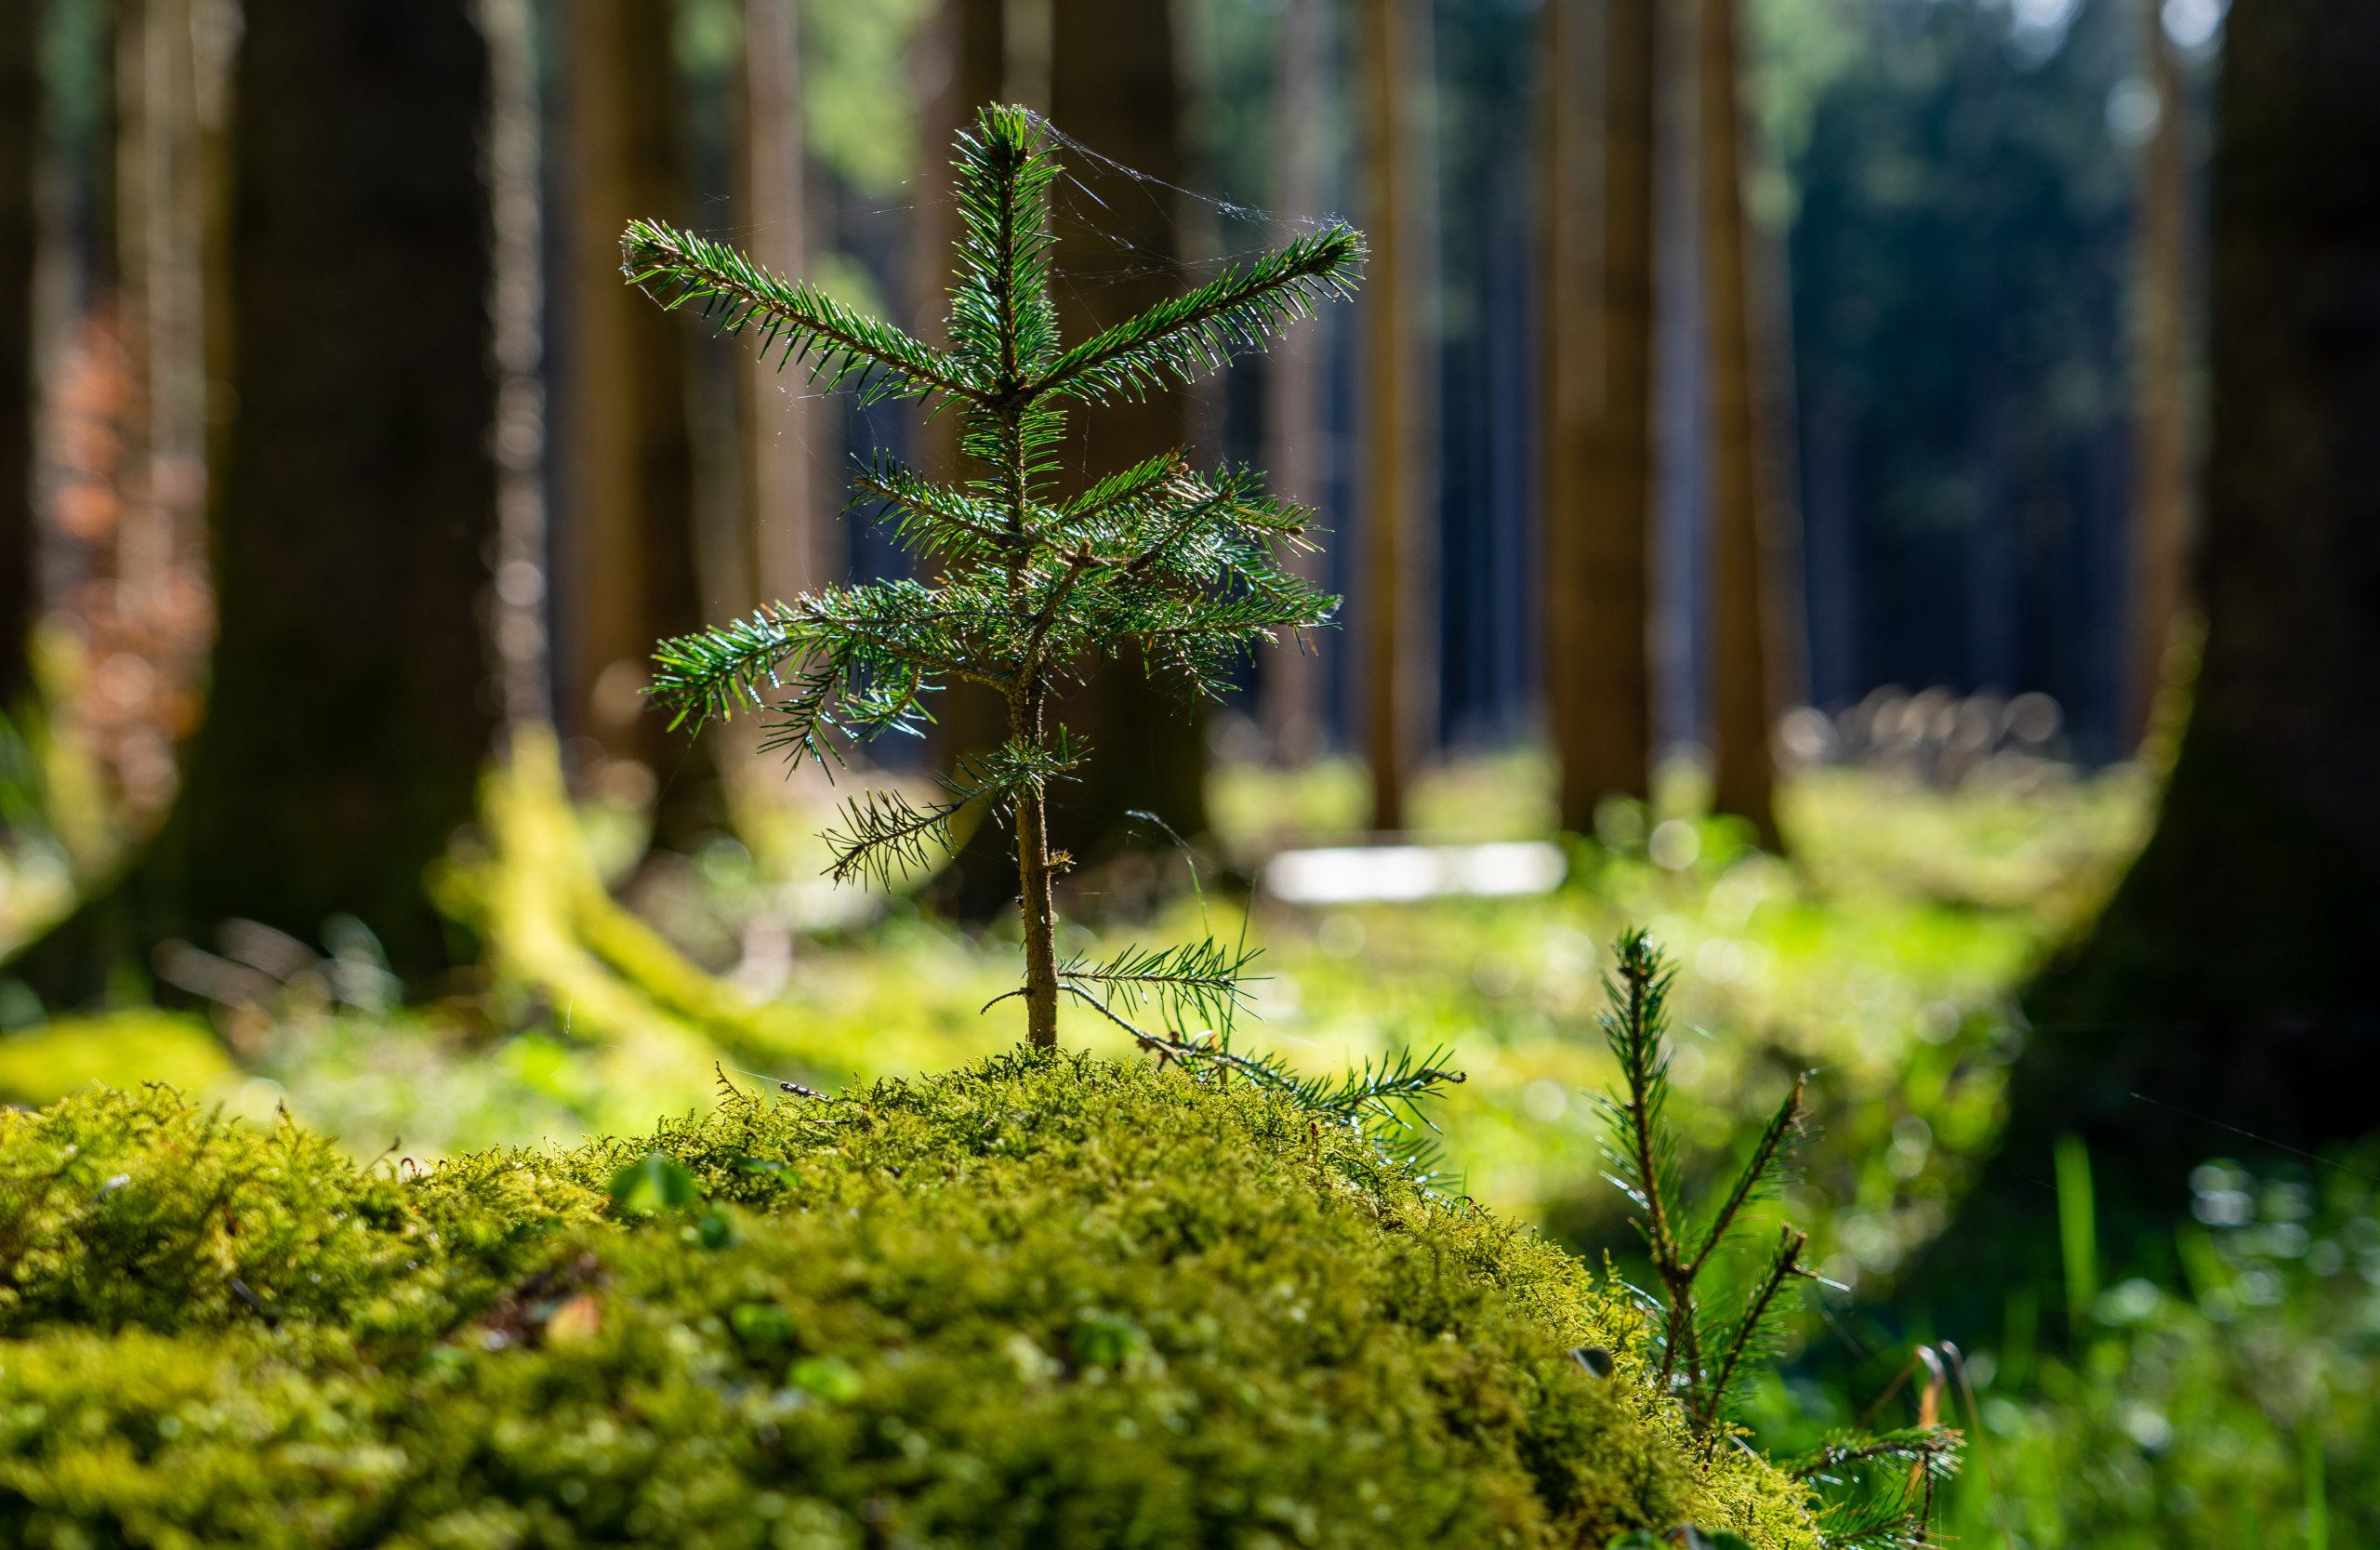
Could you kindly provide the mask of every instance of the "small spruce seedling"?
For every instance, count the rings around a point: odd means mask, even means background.
[[[1633,1222],[1645,1240],[1659,1292],[1646,1297],[1654,1325],[1653,1383],[1678,1401],[1691,1428],[1708,1450],[1722,1448],[1737,1431],[1732,1416],[1745,1383],[1770,1354],[1785,1290],[1794,1280],[1818,1278],[1803,1261],[1808,1235],[1788,1225],[1758,1262],[1747,1287],[1735,1298],[1706,1298],[1703,1279],[1748,1226],[1752,1207],[1775,1197],[1788,1181],[1806,1131],[1805,1076],[1797,1076],[1726,1194],[1707,1215],[1689,1209],[1685,1195],[1676,1132],[1668,1120],[1667,1001],[1673,975],[1648,933],[1632,929],[1615,943],[1616,973],[1604,983],[1610,1008],[1600,1020],[1621,1078],[1601,1103],[1610,1125],[1605,1142],[1610,1179],[1637,1210]],[[1833,1550],[1917,1550],[1925,1543],[1936,1488],[1956,1471],[1961,1438],[1958,1432],[1930,1424],[1884,1434],[1841,1433],[1786,1467],[1797,1477],[1823,1486],[1871,1485],[1821,1509],[1824,1541]],[[1686,1529],[1672,1543],[1724,1543],[1700,1530]],[[1879,1468],[1885,1474],[1881,1490],[1868,1481]]]
[[[1324,300],[1351,295],[1366,248],[1360,232],[1336,221],[1126,322],[1068,346],[1060,337],[1051,294],[1052,131],[1028,110],[991,106],[957,142],[955,200],[961,226],[945,351],[760,267],[732,247],[653,221],[635,221],[624,235],[624,272],[668,309],[695,305],[724,333],[749,332],[784,364],[806,362],[813,383],[852,386],[864,403],[906,398],[957,412],[973,478],[937,483],[881,454],[857,470],[854,503],[881,508],[924,578],[828,587],[764,607],[747,620],[661,643],[653,692],[681,725],[757,709],[774,718],[763,748],[830,764],[848,742],[921,727],[929,696],[957,680],[990,686],[1007,704],[1008,741],[945,777],[944,800],[923,805],[880,791],[849,801],[831,843],[837,881],[920,864],[967,803],[987,802],[1014,813],[1025,962],[1023,996],[1032,1044],[1054,1045],[1059,996],[1070,993],[1106,1013],[1155,1000],[1171,1028],[1197,1011],[1227,1024],[1250,954],[1209,941],[1095,963],[1057,960],[1051,883],[1068,859],[1049,845],[1044,796],[1089,750],[1051,716],[1052,694],[1098,658],[1136,649],[1150,670],[1194,693],[1210,693],[1247,648],[1326,626],[1338,603],[1282,566],[1281,553],[1304,545],[1312,512],[1266,494],[1249,470],[1200,474],[1175,450],[1113,472],[1071,496],[1061,494],[1059,451],[1068,407],[1139,398],[1214,370]]]

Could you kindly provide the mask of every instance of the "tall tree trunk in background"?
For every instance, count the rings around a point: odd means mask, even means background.
[[[444,934],[422,891],[422,871],[472,812],[475,783],[494,730],[494,698],[474,603],[486,582],[496,485],[486,441],[494,397],[486,366],[488,268],[479,139],[486,103],[487,56],[463,0],[387,7],[352,0],[245,0],[231,136],[231,404],[237,407],[211,497],[222,625],[214,650],[209,713],[190,749],[181,792],[164,828],[126,877],[33,948],[20,972],[54,1005],[81,1000],[113,969],[171,934],[209,934],[228,918],[250,919],[311,940],[334,911],[357,914],[380,936],[398,970],[419,981],[447,964]]]
[[[562,248],[568,358],[561,377],[562,474],[557,534],[558,718],[564,733],[593,736],[611,757],[641,761],[662,776],[669,798],[684,796],[702,770],[698,746],[669,733],[641,697],[656,637],[691,631],[704,623],[695,564],[693,444],[689,420],[685,324],[626,284],[620,271],[619,236],[631,218],[683,219],[685,199],[671,7],[663,0],[578,0],[569,12],[568,127],[562,149],[568,227]]]
[[[1373,785],[1372,828],[1390,831],[1406,827],[1408,788],[1416,761],[1434,744],[1436,709],[1435,503],[1429,483],[1435,470],[1435,277],[1427,114],[1431,12],[1421,0],[1358,0],[1355,24],[1361,116],[1362,212],[1371,250],[1361,304],[1363,324],[1362,455],[1358,535],[1361,582],[1354,603],[1365,745]]]
[[[2380,336],[2371,298],[2380,294],[2380,11],[2360,0],[2261,0],[2230,12],[2215,171],[2211,445],[2205,538],[2197,576],[2208,629],[2194,705],[2151,840],[2085,946],[2031,992],[2037,1043],[2017,1072],[2009,1144],[2020,1170],[2040,1165],[2050,1137],[2070,1128],[2104,1144],[2159,1201],[2181,1199],[2181,1169],[2203,1156],[2255,1145],[2176,1111],[2187,1110],[2300,1147],[2372,1132],[2380,1062],[2380,485],[2371,477],[2372,427],[2380,421]]]
[[[999,0],[943,0],[933,20],[919,32],[914,68],[921,104],[917,205],[910,233],[908,322],[914,333],[937,346],[945,345],[957,219],[950,195],[953,138],[972,124],[979,108],[1007,97],[1008,7]],[[1012,826],[986,813],[975,824],[935,886],[943,906],[968,920],[985,920],[1017,896],[1019,875]],[[993,749],[1008,735],[1007,709],[999,696],[980,685],[952,684],[932,734],[934,761],[945,770],[964,757]],[[956,415],[945,413],[913,418],[917,463],[933,478],[964,478]]]
[[[533,0],[477,0],[476,12],[489,52],[490,86],[485,151],[491,233],[490,364],[497,387],[494,444],[498,470],[498,526],[489,638],[498,670],[500,709],[507,727],[549,724],[553,719],[546,465],[548,397],[543,371],[546,313],[542,125]]]
[[[1647,537],[1651,480],[1650,417],[1656,30],[1653,0],[1549,0],[1552,138],[1547,204],[1548,296],[1545,515],[1548,712],[1560,774],[1558,806],[1563,828],[1586,832],[1602,798],[1646,792],[1651,740],[1647,647]]]
[[[1702,251],[1709,323],[1713,537],[1712,595],[1713,728],[1716,743],[1714,808],[1751,820],[1764,846],[1778,848],[1771,799],[1775,768],[1769,737],[1775,720],[1765,570],[1762,455],[1765,444],[1758,419],[1758,368],[1752,325],[1736,0],[1704,0],[1698,35],[1698,100]]]
[[[784,367],[754,350],[746,367],[747,483],[754,537],[756,598],[737,603],[789,598],[841,577],[838,530],[825,519],[817,495],[820,482],[833,480],[839,440],[801,366]],[[811,252],[802,111],[803,92],[796,0],[746,0],[744,176],[748,252],[767,268],[787,276],[807,277]]]
[[[1276,215],[1293,220],[1313,220],[1324,214],[1330,14],[1328,0],[1285,0],[1274,86],[1274,185],[1269,198]],[[1293,326],[1264,357],[1263,465],[1272,492],[1309,504],[1319,504],[1328,473],[1322,438],[1322,383],[1328,346],[1324,324],[1317,320]],[[1285,764],[1302,764],[1320,756],[1326,743],[1325,676],[1318,643],[1287,642],[1263,657],[1260,667],[1264,730],[1273,758]],[[1321,554],[1299,553],[1289,562],[1298,574],[1318,584],[1325,578]]]
[[[2175,624],[2187,604],[2187,578],[2195,499],[2188,393],[2194,328],[2189,283],[2191,99],[2188,86],[2162,24],[2162,7],[2144,7],[2149,78],[2158,103],[2158,119],[2140,163],[2135,236],[2135,467],[2123,746],[2135,747],[2148,732],[2157,694],[2164,682]]]
[[[33,342],[33,291],[36,239],[35,171],[42,104],[37,54],[39,7],[24,0],[0,7],[0,716],[12,712],[31,687],[27,652],[35,606],[33,484],[33,435],[37,378]]]
[[[1007,71],[1027,97],[1040,44],[1034,28],[1015,20],[1020,5],[1046,16],[1049,114],[1055,126],[1107,161],[1061,150],[1069,178],[1090,192],[1059,200],[1056,301],[1063,336],[1077,341],[1157,304],[1183,287],[1173,188],[1186,182],[1171,4],[1161,0],[1012,0]],[[1151,810],[1184,838],[1205,830],[1205,754],[1197,706],[1144,677],[1137,661],[1119,661],[1098,669],[1058,715],[1087,736],[1093,755],[1078,784],[1053,789],[1050,822],[1056,841],[1086,861],[1127,840],[1130,809]],[[1170,391],[1075,414],[1070,425],[1069,480],[1085,482],[1188,442],[1189,399]],[[1136,170],[1155,181],[1136,181],[1111,163]]]

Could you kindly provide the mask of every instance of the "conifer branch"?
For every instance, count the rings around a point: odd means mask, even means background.
[[[950,824],[966,806],[982,801],[1002,807],[1022,793],[1038,791],[1077,766],[1086,751],[1062,730],[1047,746],[1027,746],[1016,739],[985,755],[960,761],[955,772],[937,778],[946,799],[920,807],[897,791],[867,791],[844,802],[844,828],[825,835],[833,860],[828,873],[838,884],[872,877],[889,889],[893,870],[919,871],[930,862],[929,842],[950,849]]]
[[[1765,1348],[1765,1328],[1778,1294],[1789,1279],[1816,1278],[1802,1265],[1800,1256],[1807,1242],[1807,1234],[1789,1226],[1781,1229],[1778,1244],[1764,1275],[1751,1293],[1717,1371],[1701,1396],[1703,1429],[1713,1434],[1725,1419],[1723,1410],[1735,1378],[1746,1357]]]
[[[1133,507],[1153,498],[1167,485],[1188,471],[1183,453],[1178,449],[1156,455],[1118,472],[1105,476],[1059,509],[1061,523],[1069,528],[1091,523],[1119,509]]]
[[[1803,1138],[1804,1097],[1807,1077],[1797,1075],[1783,1103],[1766,1126],[1729,1195],[1712,1220],[1702,1245],[1688,1266],[1689,1273],[1698,1273],[1737,1223],[1741,1212],[1755,1200],[1777,1194],[1787,1179],[1779,1161]]]
[[[1836,1434],[1812,1452],[1782,1466],[1796,1479],[1841,1487],[1878,1465],[1891,1466],[1882,1495],[1869,1500],[1832,1503],[1819,1512],[1819,1540],[1830,1550],[1923,1550],[1935,1542],[1929,1529],[1937,1490],[1957,1475],[1963,1438],[1957,1429],[1924,1426],[1875,1435]]]
[[[1953,1477],[1957,1471],[1959,1431],[1941,1427],[1921,1427],[1869,1435],[1856,1432],[1836,1433],[1810,1452],[1779,1465],[1794,1478],[1843,1484],[1839,1472],[1848,1466],[1871,1463],[1919,1464],[1941,1480]]]
[[[631,221],[623,238],[623,273],[666,309],[674,311],[694,303],[721,334],[737,335],[755,327],[762,357],[776,351],[780,367],[814,358],[809,378],[830,389],[850,383],[865,404],[899,396],[925,397],[936,391],[972,401],[982,395],[941,356],[902,330],[839,303],[814,285],[787,281],[732,247],[652,219]]]
[[[1080,991],[1098,990],[1110,1006],[1119,1000],[1136,1008],[1155,1002],[1164,1026],[1177,1028],[1194,1012],[1219,1026],[1226,1025],[1247,997],[1245,970],[1262,949],[1226,947],[1210,938],[1171,947],[1144,949],[1133,945],[1106,963],[1093,963],[1078,957],[1058,967],[1061,983]]]
[[[1006,560],[1030,549],[1039,536],[1029,527],[1021,537],[1004,529],[998,510],[984,509],[959,490],[929,481],[887,454],[879,453],[853,477],[853,490],[882,502],[895,511],[895,534],[913,553],[924,558],[966,563]]]
[[[1029,386],[1030,397],[1061,394],[1087,403],[1144,396],[1170,376],[1184,385],[1224,365],[1236,351],[1261,348],[1265,337],[1289,323],[1312,315],[1316,302],[1353,295],[1355,272],[1367,255],[1363,237],[1350,226],[1336,222],[1241,269],[1228,270],[1211,282],[1084,341],[1058,357]]]
[[[899,792],[872,790],[848,800],[843,806],[844,828],[824,834],[833,861],[828,873],[838,884],[875,878],[879,887],[890,888],[893,870],[921,870],[929,861],[928,841],[948,848],[949,822],[971,800],[964,796],[919,808]]]

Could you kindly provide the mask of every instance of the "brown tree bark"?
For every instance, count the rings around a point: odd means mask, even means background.
[[[2161,7],[2145,7],[2147,73],[2158,104],[2158,120],[2140,162],[2135,240],[2135,461],[2124,735],[2135,746],[2148,734],[2156,697],[2164,683],[2175,622],[2187,605],[2188,557],[2196,496],[2188,395],[2195,319],[2189,291],[2191,112],[2188,85],[2162,25]]]
[[[27,651],[36,606],[33,489],[33,424],[37,379],[33,339],[33,278],[36,240],[35,174],[43,99],[37,55],[39,7],[21,1],[0,7],[0,714],[11,714],[31,687]]]
[[[1330,11],[1326,0],[1288,0],[1283,8],[1274,90],[1274,184],[1270,198],[1276,213],[1289,219],[1314,219],[1323,215]],[[1324,324],[1316,320],[1290,327],[1265,356],[1264,465],[1269,489],[1289,498],[1316,504],[1328,473],[1322,438],[1322,380],[1328,342]],[[1260,668],[1263,726],[1272,758],[1287,765],[1302,764],[1321,755],[1327,740],[1323,643],[1286,643],[1264,656]],[[1290,561],[1297,573],[1318,584],[1324,576],[1320,553],[1301,553]]]
[[[475,783],[494,733],[494,694],[475,610],[494,522],[483,197],[479,139],[487,93],[486,52],[462,0],[429,0],[396,9],[350,0],[247,0],[233,99],[229,364],[236,417],[216,440],[223,463],[210,487],[220,616],[207,718],[189,749],[181,792],[164,828],[125,878],[32,949],[20,970],[51,1005],[74,1004],[168,935],[211,935],[227,918],[249,918],[312,941],[332,911],[357,914],[379,935],[397,969],[418,981],[448,963],[445,934],[421,891],[422,872],[472,812]]]
[[[916,69],[922,103],[918,180],[921,194],[910,232],[911,326],[919,337],[938,346],[945,345],[949,286],[954,279],[952,244],[959,229],[949,196],[953,139],[985,104],[1005,99],[1008,9],[1000,0],[945,0],[917,43]],[[935,886],[943,906],[970,920],[985,920],[1017,894],[1019,875],[1013,827],[985,814],[974,826]],[[998,745],[1009,734],[1010,711],[998,695],[978,685],[953,684],[945,695],[932,735],[933,758],[942,768]],[[957,416],[946,413],[914,419],[918,464],[934,478],[962,478]]]
[[[1105,160],[1061,151],[1067,174],[1090,192],[1057,203],[1056,298],[1063,337],[1077,340],[1138,313],[1183,289],[1174,188],[1188,180],[1181,127],[1181,101],[1170,0],[1048,0],[1049,117],[1061,131]],[[1129,841],[1132,809],[1153,812],[1184,838],[1205,831],[1205,754],[1198,705],[1144,676],[1138,661],[1120,661],[1099,668],[1087,683],[1051,707],[1051,718],[1084,734],[1094,752],[1078,783],[1052,788],[1049,819],[1052,843],[1084,861]],[[1072,414],[1068,478],[1086,482],[1165,450],[1188,447],[1187,397],[1177,391]],[[1012,21],[1009,33],[1009,73],[1029,92],[1038,46],[1030,30]],[[1116,164],[1145,174],[1151,182],[1128,178]],[[1144,832],[1140,843],[1164,843]]]
[[[753,576],[758,602],[789,598],[841,577],[840,529],[826,520],[819,497],[840,472],[840,435],[829,435],[828,417],[801,369],[750,351],[745,372],[747,476],[754,544]],[[750,255],[777,273],[802,278],[810,269],[811,245],[798,12],[794,0],[746,0],[744,178]]]
[[[646,713],[641,693],[654,640],[693,630],[703,623],[694,547],[694,458],[688,415],[686,324],[628,286],[620,272],[620,234],[631,218],[682,219],[684,202],[679,90],[667,0],[580,0],[569,10],[567,126],[559,152],[566,213],[560,301],[566,353],[558,386],[560,480],[555,537],[558,720],[564,734],[592,736],[611,757],[641,760],[679,789],[697,773],[700,748],[668,733],[659,717]]]
[[[2354,0],[2265,0],[2234,8],[2228,25],[2215,170],[2211,417],[2205,539],[2196,571],[2208,629],[2194,705],[2150,841],[2086,944],[2032,990],[2036,1047],[2018,1070],[2010,1147],[2041,1149],[2059,1130],[2081,1130],[2169,1199],[2179,1199],[2179,1170],[2202,1156],[2256,1148],[2211,1119],[2301,1148],[2373,1129],[2371,1095],[2380,1070],[2380,487],[2371,477],[2372,427],[2380,420],[2380,11]]]
[[[1647,533],[1651,483],[1650,419],[1656,32],[1654,0],[1548,0],[1550,140],[1546,205],[1547,336],[1543,446],[1548,720],[1560,771],[1558,811],[1564,828],[1591,831],[1596,804],[1606,796],[1646,794],[1651,750],[1647,644]]]
[[[1176,293],[1182,285],[1174,188],[1186,180],[1170,3],[1159,0],[949,0],[927,48],[942,87],[930,103],[925,160],[937,186],[947,187],[950,138],[994,97],[1046,111],[1054,126],[1091,153],[1062,147],[1059,155],[1077,192],[1057,200],[1056,302],[1064,337],[1076,340]],[[1205,830],[1205,757],[1198,706],[1147,679],[1135,660],[1104,664],[1046,708],[1048,718],[1078,733],[1093,751],[1076,779],[1051,788],[1040,845],[1083,865],[1130,844],[1164,843],[1128,814],[1151,811],[1184,838]],[[1186,399],[1171,391],[1146,400],[1072,412],[1066,478],[1079,484],[1189,441]],[[985,821],[972,832],[942,890],[948,904],[968,918],[985,918],[1017,896],[1021,864],[1013,824]],[[991,694],[959,690],[948,696],[938,725],[937,754],[945,764],[1008,737],[1012,717]],[[919,222],[918,324],[938,338],[949,278],[951,225],[945,211]],[[959,466],[953,420],[945,414],[925,426],[922,462],[944,470]]]
[[[1744,135],[1736,0],[1704,0],[1698,38],[1698,106],[1702,252],[1709,322],[1713,537],[1712,594],[1715,810],[1751,820],[1764,847],[1779,846],[1772,802],[1775,765],[1769,738],[1779,707],[1773,702],[1765,559],[1762,429],[1743,177]]]
[[[1415,0],[1360,0],[1355,20],[1362,127],[1362,207],[1370,248],[1361,308],[1363,337],[1361,514],[1357,523],[1361,584],[1354,606],[1365,746],[1372,784],[1372,828],[1394,831],[1407,826],[1406,800],[1416,763],[1435,743],[1436,703],[1435,509],[1430,484],[1435,466],[1434,261],[1428,122],[1429,10]]]

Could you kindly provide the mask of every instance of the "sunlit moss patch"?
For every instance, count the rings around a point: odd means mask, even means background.
[[[1385,1166],[1369,1146],[1248,1092],[1214,1092],[1142,1066],[1022,1053],[832,1099],[730,1097],[707,1117],[567,1150],[474,1154],[418,1171],[393,1160],[363,1167],[298,1125],[228,1122],[163,1089],[94,1094],[0,1119],[0,1541],[33,1544],[847,1545],[1601,1545],[1625,1530],[1697,1522],[1773,1547],[1814,1544],[1800,1490],[1739,1448],[1705,1453],[1642,1378],[1638,1323],[1620,1294],[1540,1238]],[[1599,1380],[1567,1352],[1587,1345],[1617,1353],[1617,1374]]]

